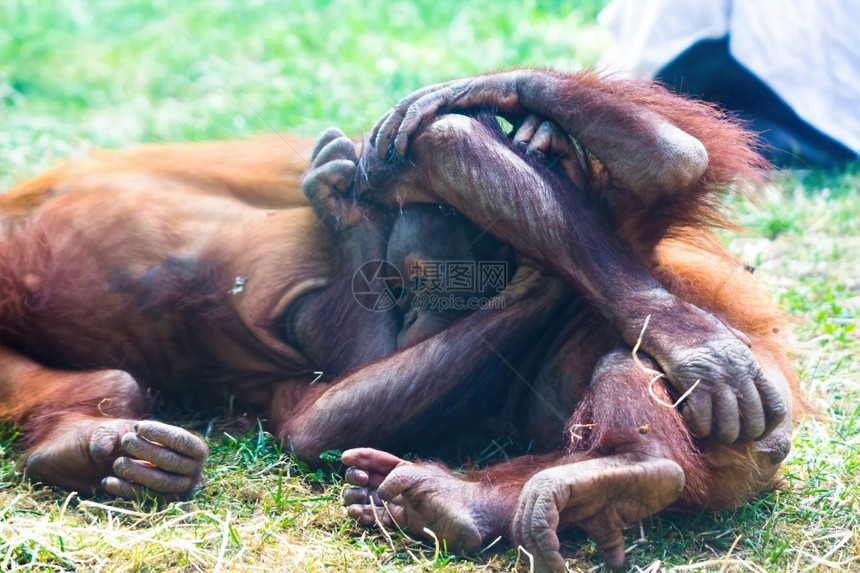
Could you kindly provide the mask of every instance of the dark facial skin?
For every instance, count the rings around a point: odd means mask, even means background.
[[[461,215],[432,204],[412,204],[404,207],[396,216],[391,232],[386,259],[399,267],[404,278],[404,293],[398,305],[402,318],[402,323],[398,338],[398,349],[412,346],[442,331],[463,315],[478,308],[480,304],[498,293],[512,276],[515,265],[512,250],[476,228]],[[504,276],[499,287],[478,284],[479,263],[503,270]],[[473,283],[458,286],[445,278],[446,269],[454,269],[453,265],[463,270],[465,283]]]

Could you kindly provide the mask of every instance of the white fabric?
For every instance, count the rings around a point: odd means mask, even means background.
[[[599,22],[611,31],[618,42],[603,57],[601,68],[642,77],[652,77],[657,71],[698,41],[705,39],[719,39],[729,33],[729,50],[732,56],[771,88],[808,123],[855,151],[860,153],[860,0],[829,0],[818,2],[807,0],[615,0],[599,15]]]

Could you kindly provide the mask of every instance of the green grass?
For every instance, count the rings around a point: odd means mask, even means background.
[[[217,0],[177,3],[164,0],[144,0],[59,3],[11,1],[0,6],[0,145],[5,185],[15,176],[31,174],[87,144],[117,148],[141,141],[175,141],[244,136],[273,128],[311,136],[332,124],[354,134],[369,130],[377,118],[402,96],[422,85],[502,67],[537,65],[573,70],[595,61],[606,37],[589,22],[601,2],[546,1],[525,3],[443,0],[412,2],[382,0],[272,3]]]
[[[603,1],[457,2],[450,0],[387,3],[383,0],[273,3],[218,0],[180,3],[155,0],[51,2],[10,0],[0,5],[0,190],[92,146],[119,147],[142,142],[244,137],[273,130],[310,136],[332,124],[352,133],[365,132],[396,99],[421,85],[509,66],[536,65],[572,71],[595,61],[607,40],[592,20]],[[725,236],[732,250],[753,266],[794,322],[791,334],[799,372],[823,418],[804,422],[798,431],[781,490],[731,512],[660,516],[628,531],[630,565],[651,571],[679,566],[697,570],[807,571],[860,570],[860,393],[857,324],[860,292],[860,170],[792,175],[755,205],[738,204],[741,221],[750,232]],[[159,507],[104,499],[86,500],[28,483],[14,468],[21,446],[12,427],[0,425],[0,569],[139,571],[316,570],[505,571],[525,566],[514,550],[489,551],[475,558],[450,557],[433,546],[354,527],[336,502],[343,484],[335,474],[310,471],[285,455],[255,424],[246,429],[236,420],[178,420],[206,434],[213,450],[205,485],[193,501]],[[572,533],[563,540],[572,570],[588,570],[601,562],[593,543]]]

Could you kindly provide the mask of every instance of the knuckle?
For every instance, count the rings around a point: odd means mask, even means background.
[[[116,452],[118,443],[118,435],[114,428],[107,425],[101,425],[94,430],[90,438],[89,443],[90,453],[94,460],[99,462],[103,462],[107,460]],[[119,445],[122,445],[121,440],[119,440]]]
[[[394,114],[400,114],[403,109],[408,107],[412,102],[416,94],[409,94],[399,100],[393,109]]]
[[[791,451],[791,439],[789,435],[785,434],[778,435],[773,435],[761,441],[756,444],[756,451],[766,456],[771,463],[782,463]]]
[[[345,504],[350,505],[360,504],[365,503],[366,498],[365,491],[361,488],[347,488],[343,493],[342,498]]]
[[[113,470],[116,475],[122,477],[126,477],[133,472],[134,468],[134,462],[128,457],[123,456],[116,459],[113,464]]]
[[[193,451],[188,453],[197,460],[201,462],[205,460],[209,457],[209,450],[208,446],[204,440],[194,435],[195,442],[195,446]]]
[[[356,467],[350,467],[346,470],[344,478],[347,483],[355,485],[364,485],[360,482],[366,481],[366,475],[364,471]]]
[[[333,126],[325,129],[318,137],[318,141],[322,141],[330,139],[342,135],[342,131],[338,128]]]
[[[122,446],[126,451],[133,450],[139,448],[142,444],[142,439],[139,435],[132,432],[127,432],[121,436],[120,441]]]
[[[770,425],[775,426],[779,424],[784,421],[787,417],[789,413],[787,406],[784,403],[780,402],[775,404],[770,407]]]

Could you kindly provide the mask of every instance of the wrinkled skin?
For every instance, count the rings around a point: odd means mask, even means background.
[[[358,164],[354,143],[338,129],[330,128],[318,137],[312,160],[312,167],[303,183],[303,188],[318,217],[324,222],[336,241],[356,243],[351,247],[359,251],[375,237],[387,236],[387,247],[384,258],[398,269],[403,280],[398,286],[403,291],[397,303],[400,320],[397,342],[398,350],[412,346],[444,330],[456,320],[469,312],[470,298],[490,298],[499,292],[489,287],[483,291],[444,293],[454,299],[451,308],[434,308],[430,303],[435,292],[429,280],[423,287],[417,287],[414,279],[431,276],[430,264],[452,261],[459,263],[497,263],[512,271],[516,266],[512,251],[505,245],[493,240],[490,235],[472,225],[460,214],[433,204],[417,203],[403,206],[386,221],[378,206],[357,202],[347,195]],[[529,140],[521,133],[518,143],[526,153],[535,155],[550,151],[549,133],[537,141]],[[366,252],[364,258],[372,261],[374,253]],[[534,134],[534,127],[530,126],[519,131],[530,129]],[[506,283],[513,273],[507,272]],[[457,302],[463,308],[455,308]]]
[[[633,347],[642,331],[645,317],[651,314],[650,329],[644,333],[641,348],[655,358],[679,394],[697,385],[697,391],[688,396],[683,412],[692,432],[699,437],[713,436],[722,443],[731,443],[738,439],[758,439],[770,433],[787,415],[787,404],[773,382],[767,379],[745,342],[718,319],[668,294],[642,269],[637,269],[634,288],[615,293],[611,281],[592,289],[610,293],[608,297],[593,295],[592,302],[620,329],[627,343]],[[406,97],[381,119],[373,133],[374,145],[382,159],[393,153],[403,158],[416,132],[440,111],[494,106],[512,115],[535,113],[553,120],[605,163],[616,185],[625,189],[644,189],[661,194],[676,193],[695,182],[706,171],[708,155],[701,143],[657,115],[642,111],[641,122],[655,134],[654,148],[642,146],[636,139],[623,137],[624,125],[602,125],[600,130],[590,129],[589,119],[568,111],[577,109],[576,95],[569,91],[571,81],[562,75],[534,70],[517,71],[454,81],[425,88]],[[586,286],[574,269],[566,268],[562,250],[559,257],[533,251],[527,253],[552,268],[575,287]]]
[[[404,461],[379,450],[355,449],[343,452],[343,462],[351,465],[345,478],[353,487],[343,494],[350,516],[365,525],[380,523],[419,535],[426,535],[425,527],[445,541],[448,551],[456,553],[476,553],[493,540],[499,529],[494,522],[511,517],[509,536],[514,543],[526,549],[535,560],[535,571],[565,571],[557,533],[560,523],[580,527],[589,534],[603,551],[608,566],[616,570],[624,565],[624,547],[622,529],[667,507],[679,497],[684,485],[684,474],[680,466],[669,460],[629,454],[584,460],[568,459],[566,464],[551,466],[536,473],[526,482],[514,505],[502,493],[489,491],[481,482],[458,479],[441,467]]]
[[[96,491],[95,484],[107,493],[128,499],[140,499],[150,493],[167,500],[186,498],[200,484],[203,466],[208,456],[208,447],[201,438],[181,428],[154,421],[109,416],[138,415],[145,398],[136,382],[127,373],[117,370],[62,373],[70,387],[78,390],[77,399],[86,402],[88,391],[99,390],[99,417],[90,417],[75,413],[61,414],[44,438],[28,452],[25,463],[26,473],[34,480],[44,480],[59,486],[87,494]],[[45,375],[38,366],[30,364],[26,378],[35,382],[45,380]],[[40,397],[46,402],[68,397],[46,396]],[[6,357],[0,348],[0,362]]]
[[[56,428],[64,433],[64,440],[48,442],[53,447],[38,449],[28,456],[26,470],[31,479],[39,480],[42,475],[66,474],[68,481],[56,484],[73,489],[87,491],[88,480],[81,479],[92,471],[88,468],[94,460],[96,467],[96,475],[112,474],[102,479],[101,485],[107,493],[128,499],[140,499],[150,490],[165,499],[178,499],[188,495],[200,481],[203,464],[208,456],[208,448],[200,438],[182,429],[157,422],[113,419],[99,424],[69,420]],[[68,447],[66,451],[55,451],[56,444]]]
[[[719,296],[724,284],[741,293],[747,285],[717,253],[707,253],[710,279],[672,260],[660,266],[655,249],[664,227],[698,222],[695,199],[703,181],[724,184],[746,173],[742,155],[722,161],[728,147],[745,149],[738,132],[693,110],[668,122],[661,118],[683,104],[657,91],[582,75],[566,76],[530,72],[533,100],[500,107],[519,126],[511,141],[470,116],[451,115],[432,120],[407,139],[410,168],[385,164],[372,144],[359,153],[335,131],[313,148],[303,141],[289,143],[303,153],[285,158],[283,141],[147,147],[112,153],[60,168],[0,198],[0,415],[20,425],[31,440],[27,471],[38,480],[74,489],[136,497],[143,490],[183,496],[198,485],[204,442],[178,428],[149,425],[148,390],[179,397],[235,397],[237,404],[266,418],[268,429],[300,458],[313,463],[324,450],[411,443],[441,416],[474,421],[473,406],[501,397],[513,406],[508,416],[547,453],[490,470],[487,481],[460,478],[435,465],[353,460],[354,515],[363,516],[374,497],[394,503],[409,530],[435,527],[467,550],[501,536],[535,549],[538,567],[555,569],[559,558],[549,530],[571,524],[585,528],[615,560],[621,525],[678,497],[675,464],[683,470],[685,488],[674,504],[728,506],[766,487],[787,447],[785,363],[770,335],[756,330],[762,298],[749,299],[736,309]],[[372,312],[355,303],[350,282],[361,263],[386,257],[401,204],[442,203],[516,252],[518,267],[492,310],[406,322],[399,312]],[[680,390],[702,379],[685,406],[695,433],[712,436],[694,444],[709,451],[708,467],[697,467],[692,440],[679,414],[643,398],[643,381],[627,357],[648,316],[652,317],[642,345]],[[585,509],[568,484],[614,494]],[[609,169],[607,182],[589,176],[593,156]],[[735,412],[724,388],[737,389],[743,398]],[[306,157],[312,157],[310,172],[299,187]],[[717,504],[713,483],[730,494]],[[561,128],[524,113],[532,108]],[[566,438],[593,422],[578,441]],[[666,401],[678,395],[656,385]],[[507,98],[505,81],[491,87]],[[581,147],[568,153],[571,134]],[[581,468],[586,484],[574,481]]]
[[[345,451],[341,459],[348,467],[345,478],[350,487],[343,493],[349,516],[364,525],[380,524],[424,537],[429,529],[435,539],[445,542],[449,552],[477,553],[500,536],[527,550],[534,561],[535,572],[566,571],[557,532],[565,527],[580,527],[598,544],[610,569],[622,568],[625,559],[623,529],[673,504],[689,509],[691,491],[685,488],[687,475],[694,475],[694,482],[702,477],[677,446],[685,431],[680,415],[667,421],[657,405],[641,398],[648,381],[626,352],[608,355],[597,367],[588,393],[571,419],[569,432],[587,436],[592,424],[615,428],[599,451],[578,451],[575,441],[563,451],[514,459],[462,477],[435,463],[405,461],[386,452],[365,447]],[[764,489],[789,450],[792,426],[786,423],[753,447],[760,481],[749,482],[750,468],[735,458],[727,468],[721,458],[730,452],[714,441],[701,444],[710,461],[703,474],[722,493]]]
[[[350,515],[362,524],[383,523],[423,536],[428,528],[453,551],[475,552],[501,534],[533,554],[537,571],[564,571],[556,531],[560,525],[574,525],[585,530],[602,547],[609,567],[620,568],[624,561],[622,528],[675,503],[687,507],[700,503],[685,488],[685,473],[696,474],[694,481],[729,479],[714,485],[736,489],[728,502],[712,496],[712,505],[732,504],[752,492],[765,488],[790,447],[791,418],[786,414],[790,396],[789,382],[762,347],[752,353],[750,338],[717,316],[669,293],[627,258],[618,265],[627,273],[621,289],[598,276],[581,277],[581,269],[564,266],[578,255],[534,247],[539,230],[529,229],[530,216],[520,219],[523,239],[495,224],[506,215],[497,212],[492,229],[495,235],[560,274],[619,330],[624,341],[632,347],[642,333],[641,348],[656,360],[649,368],[662,370],[677,395],[690,390],[679,415],[669,416],[640,392],[650,383],[630,357],[629,348],[609,353],[593,374],[589,389],[605,388],[604,407],[594,414],[599,400],[581,402],[570,420],[582,421],[582,411],[590,411],[590,424],[570,423],[587,427],[621,409],[615,424],[630,425],[629,418],[644,416],[654,421],[636,426],[634,434],[649,437],[630,441],[622,432],[597,451],[579,451],[575,446],[523,465],[504,464],[465,479],[436,464],[406,462],[384,451],[362,448],[343,452],[347,482],[353,486],[343,496]],[[564,144],[563,128],[607,165],[613,181],[637,195],[680,193],[702,175],[708,162],[700,143],[657,117],[645,114],[643,121],[658,134],[657,155],[647,150],[650,172],[624,146],[607,147],[602,130],[585,130],[579,118],[566,116],[552,103],[563,97],[552,89],[557,79],[526,71],[435,86],[406,98],[380,121],[373,139],[382,159],[392,150],[404,156],[411,137],[444,139],[451,129],[469,132],[460,118],[450,118],[456,129],[433,117],[437,110],[496,105],[519,126],[511,138],[515,146],[542,160],[554,156],[571,182],[582,181],[582,160]],[[719,462],[736,443],[750,448],[760,475],[751,481],[746,460],[728,469]],[[711,467],[695,467],[693,446],[685,453],[672,448],[691,437],[710,438],[699,446],[711,450]],[[364,156],[362,170],[372,184],[356,192],[361,199],[391,200]],[[454,179],[441,177],[434,195],[469,213],[469,205],[444,193],[444,183]],[[529,112],[545,113],[562,128],[530,115],[520,122],[515,116]],[[553,229],[559,236],[582,222],[582,211],[579,219]],[[637,390],[626,402],[616,390],[626,386]],[[574,237],[560,242],[574,249],[583,244]],[[648,246],[632,244],[632,248],[647,254]],[[765,371],[758,361],[763,357],[770,365]],[[482,181],[469,179],[471,186],[480,188]],[[437,161],[444,151],[432,148]],[[624,418],[625,403],[633,410]],[[674,401],[664,392],[663,403]],[[650,324],[642,335],[646,315]],[[450,163],[463,164],[456,156]]]

